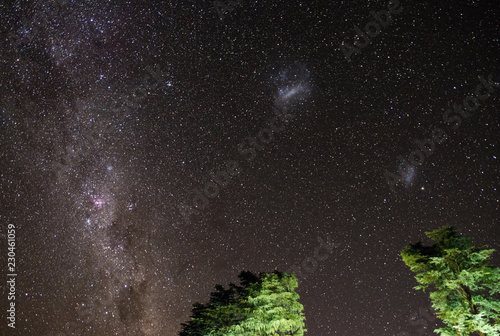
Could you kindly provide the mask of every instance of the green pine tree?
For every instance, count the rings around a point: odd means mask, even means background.
[[[257,276],[249,272],[243,272],[239,274],[241,287],[231,284],[228,290],[219,285],[216,286],[216,291],[212,293],[210,301],[206,304],[196,303],[193,308],[193,313],[190,321],[182,324],[182,330],[179,336],[251,336],[292,335],[305,335],[303,307],[298,301],[299,296],[295,291],[298,285],[295,275],[275,271],[271,273],[261,273]]]
[[[271,273],[262,273],[260,277],[260,281],[252,284],[247,288],[247,295],[245,299],[241,300],[238,308],[242,313],[245,318],[240,322],[231,326],[224,331],[225,335],[237,336],[250,335],[254,336],[275,335],[305,335],[304,323],[305,317],[303,313],[303,305],[298,302],[299,296],[294,290],[299,286],[296,277],[292,274],[277,272]]]
[[[489,249],[485,246],[477,247],[473,246],[470,238],[460,235],[455,228],[445,226],[437,230],[425,234],[437,243],[431,246],[423,246],[420,242],[414,245],[406,246],[401,253],[402,258],[406,265],[415,273],[416,280],[421,285],[414,287],[424,291],[432,286],[430,297],[437,315],[444,323],[445,327],[434,330],[442,336],[468,336],[476,332],[481,336],[500,336],[500,330],[500,268],[492,267],[490,263],[491,255],[495,250]]]

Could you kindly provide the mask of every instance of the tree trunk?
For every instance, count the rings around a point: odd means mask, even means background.
[[[461,286],[465,293],[466,293],[466,297],[469,307],[473,315],[479,314],[478,313],[477,307],[472,303],[472,297],[471,292],[469,288],[465,286]],[[478,332],[480,336],[486,336],[485,334],[479,331],[476,332]]]

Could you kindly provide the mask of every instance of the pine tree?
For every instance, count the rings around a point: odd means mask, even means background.
[[[407,246],[402,250],[401,255],[404,262],[416,275],[416,280],[421,285],[414,287],[424,291],[431,286],[433,290],[430,295],[435,311],[446,327],[434,330],[442,336],[468,336],[476,332],[481,336],[500,336],[500,301],[499,297],[500,289],[500,268],[493,268],[490,263],[491,255],[495,250],[489,249],[485,246],[477,247],[473,246],[470,238],[460,235],[455,228],[445,226],[437,230],[425,234],[437,243],[431,246],[423,246],[420,242],[416,244]]]
[[[211,293],[209,302],[207,304],[195,303],[193,306],[191,319],[186,323],[181,323],[182,330],[178,336],[200,336],[211,335],[217,330],[228,327],[236,321],[239,321],[240,317],[236,316],[235,305],[243,288],[230,283],[230,288],[226,289],[220,285],[215,286],[216,291]]]
[[[239,309],[245,317],[240,323],[231,326],[223,333],[226,335],[238,336],[249,335],[259,336],[270,335],[304,335],[304,321],[303,306],[298,302],[299,296],[294,289],[298,287],[298,283],[294,275],[280,272],[275,272],[271,273],[262,273],[259,282],[252,283],[247,289],[247,295],[245,299],[240,301]]]
[[[220,285],[216,285],[216,291],[211,294],[210,301],[206,304],[196,303],[193,308],[193,313],[189,322],[182,324],[182,330],[179,336],[241,336],[245,335],[252,336],[291,335],[305,335],[303,307],[298,301],[299,297],[295,290],[299,284],[294,275],[275,271],[271,273],[261,273],[257,276],[250,272],[243,272],[239,275],[241,286],[232,285],[227,289]]]

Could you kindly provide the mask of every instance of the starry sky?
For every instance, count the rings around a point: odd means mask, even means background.
[[[1,116],[0,199],[2,275],[6,269],[7,223],[15,224],[17,269],[16,331],[6,327],[7,297],[2,295],[1,335],[97,335],[174,336],[189,317],[193,302],[206,302],[214,285],[237,282],[240,270],[300,272],[298,292],[304,305],[308,335],[431,335],[438,322],[429,312],[429,295],[411,289],[417,282],[398,254],[405,245],[425,239],[423,234],[448,223],[478,242],[500,250],[499,136],[500,130],[499,9],[495,1],[461,0],[448,2],[366,1],[161,1],[83,0],[9,1],[0,4],[0,100]]]

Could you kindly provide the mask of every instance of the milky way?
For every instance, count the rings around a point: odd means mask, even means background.
[[[0,72],[1,79],[0,246],[5,246],[8,224],[16,225],[16,331],[8,327],[2,314],[0,334],[30,336],[95,335],[174,336],[189,317],[193,302],[206,302],[214,285],[236,283],[239,271],[300,271],[300,294],[310,335],[430,335],[437,321],[416,325],[429,305],[428,293],[414,292],[415,279],[398,257],[403,246],[424,239],[424,233],[447,223],[470,235],[476,243],[498,248],[499,227],[498,115],[500,87],[498,25],[498,7],[475,1],[399,3],[401,12],[348,61],[341,49],[343,41],[354,41],[353,32],[377,26],[377,12],[388,10],[388,1],[237,2],[159,1],[8,1],[1,5]],[[436,127],[444,131],[447,138],[415,165],[420,143],[432,138]],[[475,112],[453,107],[475,92],[478,83],[483,83],[479,93],[485,98]],[[238,163],[238,171],[221,183],[221,172],[233,171],[229,163]],[[398,183],[388,184],[384,174],[392,171]],[[206,203],[197,193],[209,185]],[[185,211],[197,211],[187,222]],[[8,302],[2,297],[2,313]]]

